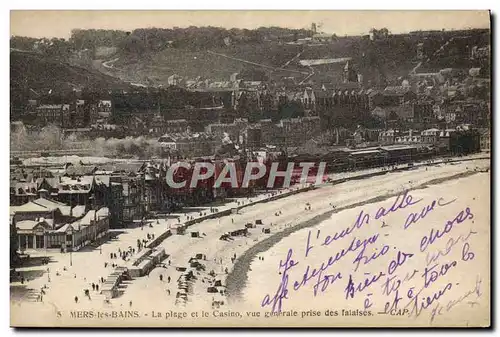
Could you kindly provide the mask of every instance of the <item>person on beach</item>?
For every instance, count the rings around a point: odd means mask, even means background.
[[[163,281],[163,276],[161,273],[159,276],[160,281]]]
[[[167,279],[168,283],[170,283],[171,279],[171,278],[169,275]]]
[[[99,290],[99,286],[100,285],[96,284],[95,289],[98,293]]]
[[[94,292],[95,290],[95,283],[91,283],[93,284],[91,285]]]
[[[74,299],[76,304],[77,302],[78,304],[78,298],[76,295]]]

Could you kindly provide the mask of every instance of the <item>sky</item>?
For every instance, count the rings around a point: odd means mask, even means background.
[[[428,30],[478,28],[490,28],[489,11],[335,11],[153,11],[92,11],[88,10],[76,11],[41,11],[11,11],[11,35],[16,35],[34,37],[50,37],[69,38],[72,29],[105,29],[130,30],[149,27],[164,28],[196,26],[213,26],[227,28],[245,28],[249,29],[261,27],[276,26],[291,28],[310,28],[313,22],[321,25],[319,30],[329,34],[346,35],[354,35],[367,34],[370,28],[387,28],[393,33],[403,33],[416,30]]]

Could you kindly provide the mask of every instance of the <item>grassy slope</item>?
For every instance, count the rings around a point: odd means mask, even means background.
[[[119,61],[114,63],[115,70],[113,74],[125,80],[143,82],[147,77],[158,83],[165,83],[169,76],[176,74],[190,78],[194,78],[198,76],[220,80],[228,80],[232,73],[241,71],[246,68],[260,68],[203,51],[189,51],[172,48],[140,58],[121,57]],[[407,73],[414,65],[411,61],[415,54],[414,49],[411,45],[399,45],[399,50],[393,51],[394,44],[373,43],[360,40],[342,40],[333,44],[311,47],[305,47],[300,57],[290,64],[287,68],[302,71],[308,71],[308,69],[300,66],[297,60],[304,59],[352,57],[357,68],[369,78],[373,76],[372,71],[380,67],[387,68],[389,75],[393,74],[399,76]],[[211,50],[214,52],[241,59],[273,67],[281,67],[295,56],[303,47],[294,45],[284,45],[265,43],[257,45],[233,46]],[[343,65],[333,65],[316,69],[321,82],[341,78]],[[278,76],[287,75],[302,79],[304,75],[280,71]]]
[[[45,92],[51,89],[54,91],[70,91],[74,88],[90,87],[99,88],[122,88],[127,86],[116,78],[103,74],[99,72],[77,67],[33,53],[11,51],[10,58],[11,91],[23,91],[30,88],[36,91]]]
[[[371,80],[375,83],[382,73],[392,84],[401,76],[407,75],[416,64],[417,43],[425,42],[427,55],[431,55],[445,42],[453,36],[469,35],[468,39],[461,39],[461,44],[476,45],[488,44],[488,37],[482,32],[446,32],[430,39],[406,35],[395,35],[384,41],[372,41],[358,37],[340,39],[333,43],[317,46],[303,46],[281,44],[274,42],[266,42],[258,44],[233,45],[228,47],[211,49],[210,51],[272,67],[281,67],[303,49],[301,56],[286,67],[290,69],[308,71],[308,69],[300,66],[297,60],[306,59],[351,57],[356,68],[367,80]],[[247,68],[259,68],[259,67],[216,55],[210,54],[207,50],[197,51],[170,48],[156,53],[150,53],[141,57],[126,55],[121,55],[119,60],[113,64],[115,68],[109,73],[127,81],[142,83],[147,83],[147,78],[158,84],[166,84],[168,77],[175,74],[193,79],[199,76],[216,80],[228,80],[231,74]],[[457,61],[457,56],[462,59],[467,57],[460,48],[453,51],[454,47],[451,43],[446,52],[450,52],[456,56],[438,55],[422,70],[452,67],[462,68],[471,66],[470,62]],[[343,65],[335,65],[315,67],[316,74],[313,78],[316,82],[339,81],[342,77]],[[305,76],[291,72],[277,71],[273,73],[274,79],[284,76],[295,76],[299,81]]]

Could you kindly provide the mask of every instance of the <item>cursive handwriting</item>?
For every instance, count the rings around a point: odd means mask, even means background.
[[[324,272],[349,253],[357,251],[361,246],[364,251],[367,246],[376,242],[379,236],[378,233],[372,236],[361,240],[353,237],[353,239],[348,247],[342,249],[335,254],[330,256],[327,261],[323,262],[318,268],[313,268],[311,273],[311,267],[307,266],[300,281],[301,282],[295,281],[293,288],[296,291],[309,282],[312,278],[316,277],[316,282],[313,288],[315,297],[321,285],[321,292],[323,292],[327,289],[328,285],[332,283],[336,280],[342,278],[341,272],[333,275],[323,275]]]
[[[421,292],[426,288],[422,288],[417,294],[415,294],[408,292],[408,297],[412,297],[411,298],[410,302],[404,307],[405,309],[411,306],[410,316],[414,315],[416,317],[420,316],[421,313],[428,308],[448,291],[452,289],[452,283],[447,283],[444,287],[433,293],[429,296],[420,296]]]
[[[441,231],[439,230],[431,229],[429,235],[424,235],[421,240],[420,245],[420,251],[423,252],[431,245],[437,240],[444,236],[446,234],[450,232],[455,224],[459,224],[469,219],[473,219],[474,217],[469,207],[466,207],[466,209],[461,211],[457,214],[453,220],[447,221],[444,227]]]
[[[284,299],[288,299],[288,291],[287,287],[288,283],[288,271],[292,268],[299,264],[292,259],[293,250],[289,249],[285,263],[281,259],[279,270],[283,269],[281,281],[279,286],[275,294],[272,299],[269,295],[265,296],[261,303],[261,307],[272,305],[271,309],[273,313],[274,312],[281,312],[282,307],[282,303]]]
[[[409,228],[411,224],[415,224],[416,223],[420,220],[424,218],[435,209],[436,205],[440,207],[443,207],[448,205],[454,202],[456,199],[450,200],[452,201],[446,202],[442,199],[444,198],[440,198],[435,200],[434,200],[429,204],[423,208],[421,212],[411,212],[408,216],[406,220],[404,225],[404,229],[405,229]]]
[[[431,312],[431,324],[437,315],[442,315],[442,310],[445,309],[447,313],[457,305],[474,294],[476,295],[476,298],[478,298],[482,295],[481,290],[481,285],[482,281],[480,276],[477,274],[475,286],[472,290],[468,291],[464,294],[455,299],[451,300],[444,306],[438,303],[436,305]]]
[[[470,246],[468,242],[465,242],[462,249],[462,260],[465,261],[473,260],[475,256],[475,254],[474,253],[470,251]]]
[[[381,283],[382,295],[387,296],[384,309],[386,313],[405,305],[402,309],[410,309],[410,316],[419,317],[426,309],[432,309],[432,319],[443,311],[453,307],[470,295],[469,293],[456,300],[450,301],[447,306],[441,306],[442,297],[460,283],[440,279],[450,278],[449,271],[455,268],[460,261],[469,261],[475,258],[468,240],[475,232],[470,230],[468,234],[449,239],[444,249],[430,252],[432,245],[450,233],[457,225],[474,218],[474,214],[468,206],[441,225],[426,231],[422,237],[416,237],[420,249],[415,252],[401,251],[396,246],[380,243],[378,224],[375,233],[362,239],[359,238],[359,230],[369,225],[371,220],[378,220],[400,210],[409,209],[404,226],[404,230],[410,229],[424,220],[433,212],[454,203],[456,199],[448,201],[440,197],[429,202],[422,199],[416,199],[406,190],[391,201],[390,207],[379,207],[375,214],[361,210],[351,224],[332,234],[320,237],[320,230],[314,231],[309,230],[305,244],[304,258],[308,258],[319,247],[335,247],[335,251],[325,260],[318,264],[305,263],[296,270],[299,263],[294,259],[293,250],[289,249],[286,258],[278,263],[281,279],[275,294],[266,294],[261,303],[261,307],[270,307],[273,312],[281,312],[284,303],[289,297],[291,293],[311,285],[315,296],[328,290],[331,284],[342,282],[344,286],[344,296],[347,301],[361,295],[365,296],[364,303],[365,309],[375,306],[371,297],[372,293],[366,290],[372,288],[374,284]],[[333,266],[351,253],[356,256],[351,260],[353,265],[350,273],[334,270]],[[461,258],[443,263],[439,262],[440,258],[448,255],[459,242],[462,242]],[[370,263],[374,267],[381,266],[370,273],[365,272],[362,276],[357,276],[356,272]],[[413,268],[413,262],[419,264],[421,252],[426,254],[425,267],[417,269]],[[420,255],[418,260],[409,263],[412,272],[406,272],[404,265],[416,255]],[[296,280],[290,280],[290,271],[293,267],[296,272],[302,270]],[[342,248],[337,247],[339,241],[351,236]],[[418,287],[411,283],[416,281],[421,282]],[[383,259],[383,268],[379,263]]]
[[[396,212],[397,210],[406,208],[407,206],[411,206],[417,204],[423,199],[419,199],[414,201],[412,196],[411,193],[410,195],[408,190],[405,190],[403,194],[399,194],[394,201],[392,206],[390,208],[386,209],[384,207],[380,207],[376,214],[375,219],[377,220],[382,218],[393,212]]]
[[[378,253],[376,248],[375,251],[371,256],[366,256],[364,255],[365,251],[365,247],[361,250],[355,259],[354,258],[353,264],[355,264],[354,273],[358,270],[360,264],[362,261],[364,266],[365,265],[378,258],[381,256],[383,256],[388,252],[390,248],[388,245],[384,245],[380,251]]]
[[[349,276],[349,280],[347,285],[344,291],[346,295],[346,299],[353,298],[356,292],[361,292],[379,280],[383,276],[389,275],[393,274],[398,267],[404,264],[407,260],[413,256],[413,254],[404,252],[398,251],[395,258],[390,261],[387,268],[387,272],[382,272],[382,271],[375,275],[367,278],[365,278],[364,282],[361,282],[356,285],[352,279],[352,275]]]
[[[397,275],[388,275],[386,280],[382,286],[382,294],[389,296],[393,291],[397,291],[401,285],[410,280],[418,273],[418,269],[414,269],[412,273],[407,273],[405,277],[401,280]]]
[[[413,196],[406,189],[403,193],[398,195],[389,208],[380,207],[376,213],[375,218],[377,220],[383,218],[389,214],[405,208],[419,203],[422,199],[417,200],[413,200]],[[364,225],[369,224],[370,219],[370,215],[363,210],[361,210],[356,219],[353,225],[352,225],[332,235],[327,235],[324,239],[322,246],[328,246],[333,242],[343,238],[349,235],[355,231],[361,229]],[[306,258],[314,247],[311,243],[311,231],[309,231],[306,245],[305,256]],[[319,236],[319,229],[316,235]]]
[[[449,254],[454,246],[460,241],[465,242],[468,240],[471,235],[477,234],[478,233],[471,230],[470,230],[467,236],[459,235],[456,239],[452,238],[449,239],[444,250],[438,250],[437,253],[433,253],[427,252],[426,262],[427,266],[434,262],[435,262],[441,257],[443,257]]]
[[[350,273],[348,283],[345,289],[344,288],[345,297],[346,299],[353,298],[356,292],[361,292],[363,291],[374,283],[378,281],[381,277],[385,276],[386,274],[382,272],[380,272],[377,274],[367,278],[362,282],[355,284],[352,279],[352,275]]]
[[[424,273],[422,275],[424,279],[424,288],[428,287],[440,277],[446,275],[447,273],[452,267],[456,267],[457,263],[456,261],[452,261],[450,264],[446,263],[442,264],[440,268],[435,268],[439,265],[437,264],[436,264],[431,267],[425,267]]]

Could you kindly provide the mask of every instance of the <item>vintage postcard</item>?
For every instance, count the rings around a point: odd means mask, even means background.
[[[10,322],[15,327],[487,327],[491,325],[490,239],[491,39],[489,11],[11,11],[10,54]]]

